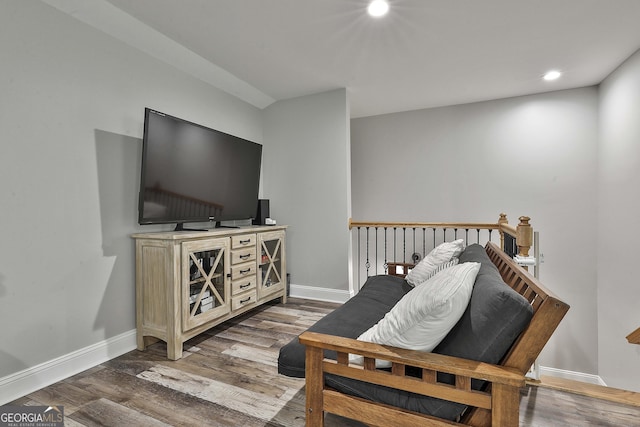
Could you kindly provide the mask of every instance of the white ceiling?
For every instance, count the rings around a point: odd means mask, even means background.
[[[366,13],[366,0],[42,0],[152,54],[261,108],[275,101],[346,87],[349,93],[352,118],[431,107],[459,104],[597,84],[640,47],[640,0],[389,0],[392,9],[384,18],[372,19]],[[541,75],[552,67],[564,71],[561,79],[554,82],[542,82]]]

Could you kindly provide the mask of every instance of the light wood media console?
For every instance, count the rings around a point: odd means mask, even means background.
[[[233,229],[217,229],[209,231],[176,231],[132,234],[136,245],[136,309],[137,349],[142,350],[159,339],[167,342],[167,355],[170,360],[181,359],[184,342],[210,328],[275,298],[281,298],[286,304],[286,275],[285,226],[256,226]]]

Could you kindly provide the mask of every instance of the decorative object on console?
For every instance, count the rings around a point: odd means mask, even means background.
[[[266,219],[268,219],[270,215],[270,210],[269,199],[259,199],[258,202],[256,215],[253,221],[253,225],[266,225]]]

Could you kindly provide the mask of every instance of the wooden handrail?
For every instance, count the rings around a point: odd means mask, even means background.
[[[640,328],[637,329],[626,337],[629,343],[636,344],[640,344]]]
[[[376,222],[354,221],[350,218],[349,223],[349,229],[356,227],[401,228],[443,228],[452,229],[456,228],[461,229],[499,229],[499,224],[495,223],[467,223],[459,222],[461,223],[453,222],[449,223],[441,222]]]

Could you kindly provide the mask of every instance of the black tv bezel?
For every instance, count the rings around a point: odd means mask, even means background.
[[[143,142],[142,147],[140,175],[140,182],[138,198],[138,224],[143,225],[166,224],[176,224],[176,230],[182,230],[185,223],[198,223],[213,222],[215,227],[220,227],[220,222],[245,220],[250,223],[255,219],[259,197],[259,192],[262,161],[262,151],[263,145],[247,139],[243,138],[212,128],[154,109],[146,107],[144,117]],[[173,119],[186,124],[198,127],[216,133],[221,134],[244,143],[249,143],[258,146],[260,154],[259,159],[259,171],[256,186],[256,209],[250,217],[239,215],[231,215],[227,216],[223,215],[216,217],[210,216],[183,218],[174,218],[168,217],[147,219],[143,218],[144,206],[145,182],[146,163],[149,131],[148,130],[150,114],[155,114]]]

